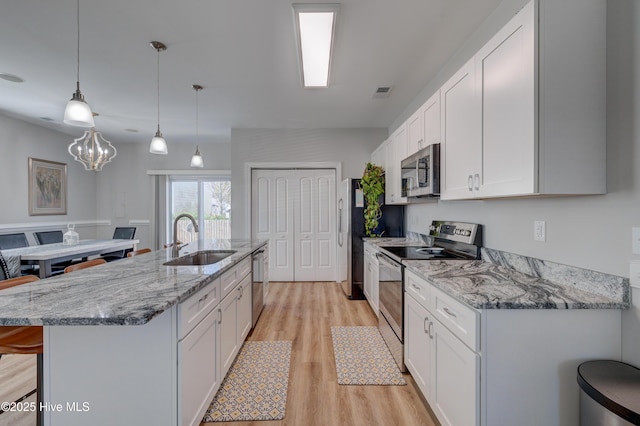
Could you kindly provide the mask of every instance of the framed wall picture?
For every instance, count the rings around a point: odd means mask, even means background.
[[[29,186],[28,184],[29,198],[29,216],[42,215],[67,215],[67,164],[38,159],[29,157],[28,162]]]

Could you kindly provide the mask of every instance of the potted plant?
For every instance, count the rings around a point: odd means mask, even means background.
[[[359,183],[360,189],[362,190],[365,200],[364,219],[365,217],[365,232],[368,237],[380,237],[382,232],[377,232],[378,222],[382,215],[381,204],[382,206],[381,197],[385,190],[384,169],[381,167],[371,163],[367,163],[365,169],[364,173]]]

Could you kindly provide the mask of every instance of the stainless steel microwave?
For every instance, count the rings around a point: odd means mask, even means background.
[[[402,197],[417,197],[440,196],[440,143],[432,144],[422,149],[405,159],[401,163]]]

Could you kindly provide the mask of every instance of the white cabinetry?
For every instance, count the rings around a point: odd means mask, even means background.
[[[441,157],[441,199],[452,199],[473,197],[479,188],[481,151],[480,138],[480,107],[476,91],[475,62],[472,58],[441,87],[441,130],[442,134]]]
[[[620,359],[621,334],[610,330],[621,330],[620,310],[613,309],[475,309],[455,299],[410,270],[405,269],[405,364],[441,424],[446,425],[524,425],[577,426],[579,422],[579,390],[575,384],[576,369],[584,359]]]
[[[479,317],[477,311],[456,301],[411,272],[405,270],[405,363],[441,424],[446,425],[479,425],[480,357],[475,346],[469,348],[462,339],[476,343],[477,334],[473,332],[479,327]],[[438,319],[444,319],[446,326]]]
[[[424,148],[429,145],[440,142],[441,137],[440,126],[440,90],[430,97],[407,121],[407,154],[405,158]]]
[[[222,283],[230,281],[231,277],[235,277],[236,283],[223,299],[218,309],[218,318],[220,330],[220,369],[219,373],[221,378],[225,376],[231,366],[251,327],[251,276],[247,271],[244,276],[240,276],[241,267],[240,265],[232,270],[225,273],[221,278]]]
[[[534,195],[597,194],[606,192],[606,127],[605,123],[606,91],[606,0],[541,0],[528,3],[441,88],[442,178],[441,199],[460,199]]]
[[[379,166],[386,170],[386,140],[372,152],[371,157],[371,163],[375,165]]]
[[[220,385],[220,377],[217,370],[218,358],[216,353],[218,337],[217,317],[215,307],[220,303],[220,279],[216,279],[183,302],[178,305],[178,381],[180,400],[178,406],[178,416],[184,425],[199,424],[205,411]]]
[[[389,139],[386,149],[385,198],[386,204],[406,204],[408,198],[402,197],[401,190],[401,161],[407,157],[407,128],[405,123],[398,128]]]
[[[364,246],[364,263],[363,292],[371,308],[376,315],[379,316],[379,286],[378,275],[379,267],[377,257],[377,249],[372,245],[365,243]]]

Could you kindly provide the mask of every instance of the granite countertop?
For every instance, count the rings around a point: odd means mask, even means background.
[[[211,240],[191,243],[180,250],[180,256],[202,250],[237,250],[234,254],[215,264],[198,266],[164,266],[163,263],[171,259],[171,249],[164,249],[71,273],[56,276],[4,290],[0,294],[0,325],[142,325],[168,309],[184,300],[261,247],[268,241],[232,240]]]
[[[424,277],[432,284],[446,293],[476,309],[627,309],[630,303],[579,289],[522,273],[509,268],[480,260],[406,260],[402,262],[410,270]]]
[[[446,293],[476,309],[629,309],[628,297],[603,294],[520,272],[509,267],[481,260],[452,260],[406,260],[402,262],[407,268],[421,276]],[[406,246],[425,245],[422,241],[406,238],[363,238],[364,242],[379,248],[383,246]],[[566,274],[573,275],[574,271],[567,271]],[[606,290],[606,286],[603,281],[602,287]]]

